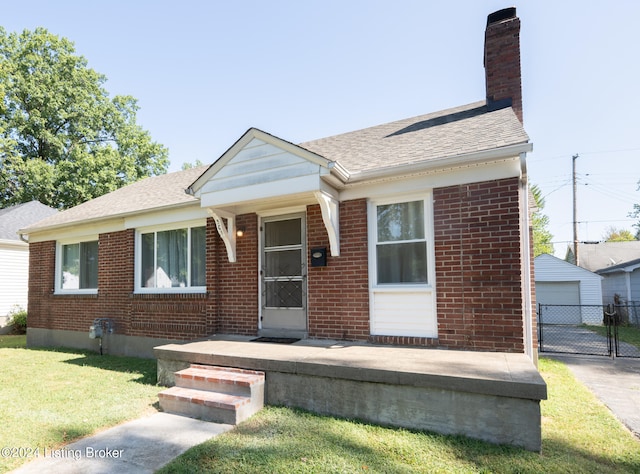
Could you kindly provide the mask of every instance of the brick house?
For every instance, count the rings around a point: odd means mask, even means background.
[[[340,339],[469,350],[526,353],[535,361],[536,349],[526,155],[533,148],[523,128],[519,41],[520,21],[512,7],[489,15],[485,38],[486,100],[441,111],[296,145],[252,127],[212,165],[146,179],[55,215],[23,230],[31,243],[28,344],[96,348],[97,342],[88,336],[89,327],[99,318],[110,321],[109,352],[149,356],[153,347],[167,342],[193,340],[217,334],[258,335]]]

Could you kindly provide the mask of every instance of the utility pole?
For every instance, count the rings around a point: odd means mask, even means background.
[[[572,169],[573,191],[573,236],[574,250],[575,262],[576,266],[579,266],[578,234],[577,209],[577,189],[576,166],[576,161],[579,156],[578,154],[574,154],[572,158]]]

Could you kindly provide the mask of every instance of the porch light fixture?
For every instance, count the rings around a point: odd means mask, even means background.
[[[239,237],[243,237],[245,232],[245,229],[243,227],[236,229],[236,236]]]

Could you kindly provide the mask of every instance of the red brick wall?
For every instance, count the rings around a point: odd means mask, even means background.
[[[437,305],[439,344],[445,347],[510,352],[524,352],[522,296],[518,178],[511,178],[502,180],[434,189],[434,225]]]
[[[55,241],[49,241],[30,244],[30,264],[29,327],[88,332],[94,318],[109,318],[114,321],[116,333],[134,336],[145,336],[178,339],[191,339],[207,335],[205,326],[207,296],[202,294],[166,295],[134,295],[134,229],[99,235],[98,276],[98,295],[54,295],[55,263]]]
[[[258,260],[259,244],[258,218],[256,214],[237,215],[236,222],[236,227],[244,230],[244,235],[236,240],[236,263],[229,263],[224,244],[215,231],[218,240],[217,265],[216,271],[218,278],[216,284],[217,304],[217,317],[216,332],[220,333],[250,335],[257,335],[259,309],[258,304]]]
[[[340,203],[340,257],[328,256],[327,267],[308,267],[308,328],[310,337],[361,340],[383,343],[440,346],[450,348],[518,352],[524,351],[523,327],[518,179],[504,180],[434,189],[434,236],[438,328],[439,339],[387,336],[370,336],[369,320],[367,203],[364,198]],[[207,220],[207,294],[157,295],[134,295],[134,254],[135,232],[131,230],[100,235],[99,258],[99,295],[54,295],[55,242],[31,243],[29,322],[30,327],[87,331],[95,317],[108,317],[115,320],[117,333],[124,334],[189,340],[217,333],[256,335],[258,325],[258,264],[259,240],[258,217],[254,214],[237,216],[237,226],[246,232],[237,239],[237,262],[230,263],[223,243],[217,233],[213,219]],[[326,247],[329,254],[329,243],[319,205],[307,207],[307,236],[308,256],[313,247]]]
[[[357,339],[366,340],[370,334],[369,319],[368,266],[367,243],[367,204],[365,198],[340,203],[339,213],[340,217],[340,257],[331,257],[327,232],[323,222],[319,205],[307,206],[307,234],[308,256],[312,248],[327,247],[327,267],[311,267],[308,260],[308,320],[310,337],[343,339],[352,340]]]

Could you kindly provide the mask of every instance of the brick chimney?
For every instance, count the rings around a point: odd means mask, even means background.
[[[486,85],[486,98],[488,107],[496,109],[505,106],[511,105],[518,119],[523,122],[519,35],[520,31],[520,20],[516,15],[516,7],[511,7],[500,10],[488,15],[485,36],[484,61]]]

